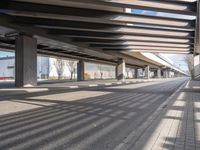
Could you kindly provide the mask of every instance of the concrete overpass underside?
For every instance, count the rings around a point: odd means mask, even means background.
[[[116,0],[68,0],[64,1],[60,0],[55,1],[53,0],[10,0],[8,1],[4,0],[0,2],[0,45],[1,49],[16,50],[16,65],[17,73],[16,78],[19,82],[23,82],[24,78],[28,74],[33,75],[35,70],[35,58],[37,53],[49,55],[73,58],[85,61],[95,61],[105,63],[116,64],[118,67],[119,80],[123,74],[125,64],[139,68],[143,68],[148,66],[152,68],[159,68],[161,64],[140,58],[131,53],[136,52],[151,52],[174,53],[197,54],[200,52],[199,35],[199,0],[161,0],[148,0],[141,1],[137,0],[133,1],[129,0],[120,1]],[[134,14],[126,11],[127,8],[145,10],[167,14],[163,16],[144,14]],[[27,83],[33,79],[27,78]],[[25,83],[19,84],[24,85]]]

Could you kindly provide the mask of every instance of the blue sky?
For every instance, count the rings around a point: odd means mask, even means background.
[[[6,56],[10,57],[8,56],[14,56],[14,53],[10,52],[9,52],[0,51],[0,58],[3,57],[8,57]]]

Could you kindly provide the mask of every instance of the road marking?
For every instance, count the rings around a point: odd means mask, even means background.
[[[75,88],[79,88],[79,86],[69,86],[69,88],[74,89]]]
[[[87,86],[91,87],[95,87],[99,85],[97,84],[91,84]]]
[[[112,85],[112,83],[106,83],[103,85]]]

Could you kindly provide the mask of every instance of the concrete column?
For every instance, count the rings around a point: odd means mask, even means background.
[[[167,69],[165,69],[163,73],[164,78],[169,78],[169,74]]]
[[[85,71],[84,67],[85,69],[84,65],[84,61],[83,60],[79,60],[79,62],[77,64],[77,81],[84,81],[84,71],[85,73],[84,69]]]
[[[138,69],[135,69],[135,77],[137,80],[138,76]]]
[[[157,78],[161,78],[161,69],[159,67],[157,70]]]
[[[145,68],[145,78],[148,79],[150,78],[150,68],[151,67],[147,66]]]
[[[28,36],[24,35],[20,35],[16,40],[16,51],[15,60],[16,66],[15,81],[15,85],[18,87],[37,86],[37,42],[35,38]]]
[[[125,80],[125,73],[126,75],[125,66],[125,60],[124,59],[120,59],[119,58],[118,63],[116,67],[116,76],[117,80],[123,80],[121,81]]]
[[[196,55],[195,57],[194,55],[194,79],[200,80],[200,55]]]

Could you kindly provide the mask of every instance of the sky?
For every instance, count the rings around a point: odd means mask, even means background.
[[[0,58],[3,57],[7,57],[14,56],[14,53],[10,52],[5,52],[7,51],[3,52],[5,51],[0,51]]]
[[[169,62],[171,59],[171,63],[175,66],[181,69],[182,70],[187,72],[188,70],[188,66],[185,60],[185,55],[183,54],[160,54],[163,56],[167,59],[169,59]]]

